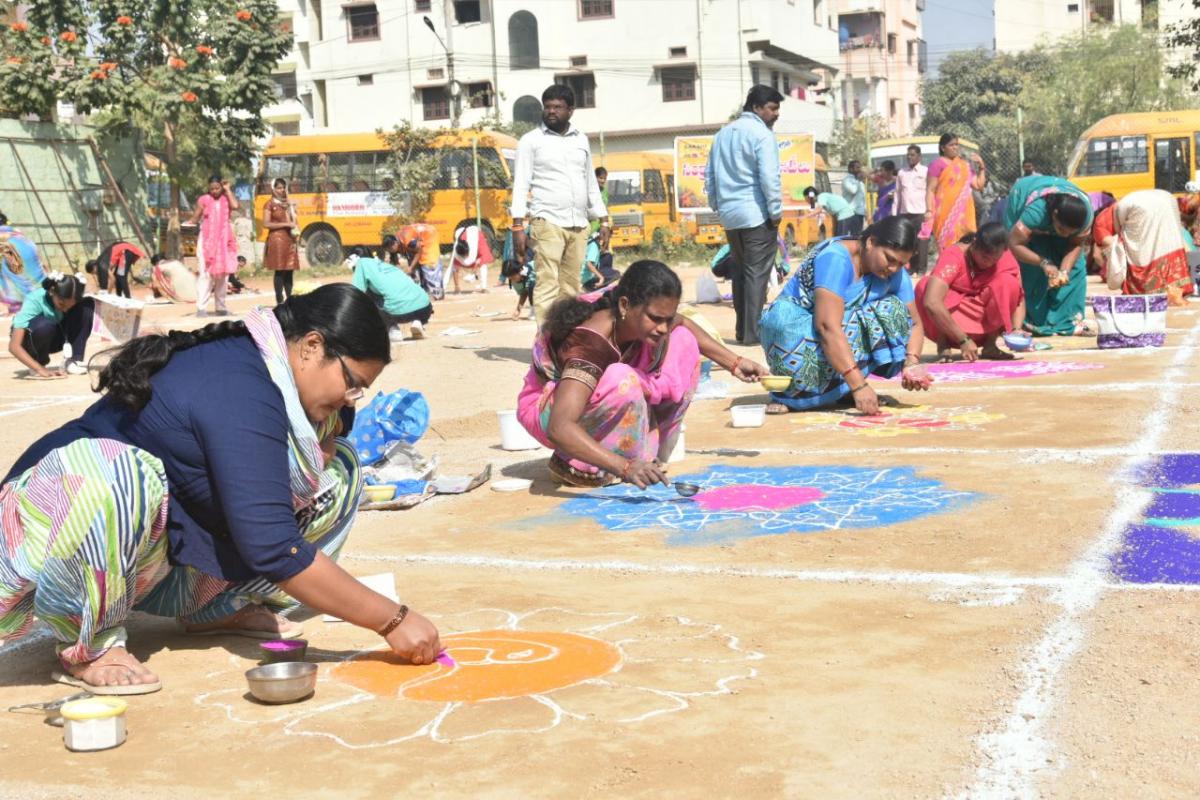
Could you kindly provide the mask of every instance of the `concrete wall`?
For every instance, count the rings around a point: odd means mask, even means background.
[[[0,119],[0,208],[8,217],[10,225],[17,227],[37,242],[44,262],[51,268],[82,267],[87,259],[95,256],[104,245],[118,238],[137,242],[137,235],[116,195],[105,189],[107,181],[86,139],[97,134],[91,127]],[[119,141],[99,139],[100,148],[114,176],[130,204],[139,223],[146,221],[145,175],[140,145],[133,136]],[[55,141],[60,159],[50,141]]]

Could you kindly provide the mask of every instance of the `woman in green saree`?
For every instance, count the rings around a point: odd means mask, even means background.
[[[1087,194],[1065,179],[1052,176],[1035,175],[1019,179],[1010,190],[1003,222],[1009,231],[1009,248],[1020,264],[1022,282],[1026,297],[1026,329],[1038,336],[1061,335],[1085,335],[1093,332],[1084,320],[1086,293],[1086,254],[1084,245],[1093,221],[1093,210]]]

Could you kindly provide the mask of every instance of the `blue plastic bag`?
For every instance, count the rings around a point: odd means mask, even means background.
[[[388,446],[399,440],[411,445],[419,440],[428,428],[430,416],[429,406],[421,393],[404,390],[397,390],[390,393],[378,393],[365,408],[358,412],[349,438],[364,465],[371,465],[382,459]]]

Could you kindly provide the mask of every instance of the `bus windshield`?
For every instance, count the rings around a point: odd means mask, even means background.
[[[637,170],[622,171],[613,170],[608,173],[606,187],[609,205],[630,204],[638,204],[642,201],[641,180],[640,174]]]

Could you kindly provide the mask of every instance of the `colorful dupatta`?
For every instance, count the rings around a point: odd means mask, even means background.
[[[940,250],[945,250],[954,245],[965,235],[977,231],[974,198],[971,185],[972,171],[968,161],[961,156],[953,160],[940,157],[930,166],[928,178],[937,180],[932,231]]]

